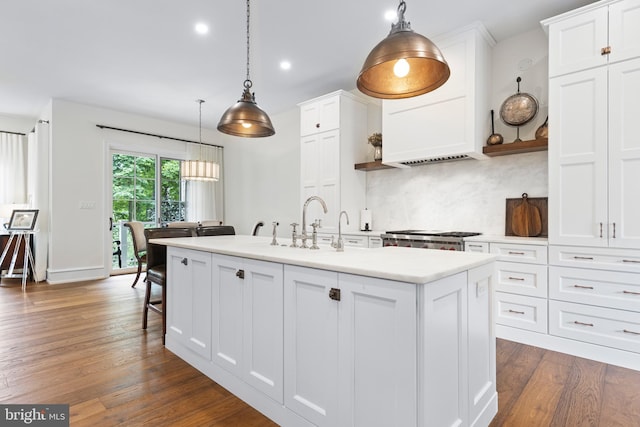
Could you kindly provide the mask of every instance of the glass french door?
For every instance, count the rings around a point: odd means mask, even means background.
[[[124,224],[129,221],[139,221],[144,223],[145,227],[157,227],[172,221],[181,221],[185,219],[184,183],[180,182],[180,160],[164,158],[151,154],[111,152],[111,170],[112,174],[111,185],[111,231],[113,250],[111,272],[126,272],[135,270],[138,264],[134,255],[130,231]]]

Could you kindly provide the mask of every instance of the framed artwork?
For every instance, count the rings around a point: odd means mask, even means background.
[[[30,231],[34,229],[39,210],[13,210],[9,224],[7,228],[10,231]]]

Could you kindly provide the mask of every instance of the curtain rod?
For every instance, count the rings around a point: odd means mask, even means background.
[[[223,146],[201,142],[184,139],[178,138],[149,133],[131,130],[113,127],[108,126],[104,125],[96,124],[96,127],[103,129],[115,130],[118,131],[131,133],[155,137],[162,139],[168,139],[173,140],[190,143],[206,145],[215,147],[220,148],[224,148]]]
[[[15,132],[7,131],[0,130],[0,133],[14,134],[17,135],[26,136],[26,134],[24,133]]]

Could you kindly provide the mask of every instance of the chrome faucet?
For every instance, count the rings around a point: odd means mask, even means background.
[[[343,213],[345,216],[347,225],[349,225],[349,218],[347,212],[343,210],[340,214],[339,216],[338,225],[338,238],[337,242],[335,246],[337,251],[340,252],[344,251],[344,244],[341,232],[341,220]]]
[[[301,239],[302,243],[300,247],[303,248],[309,248],[306,244],[308,237],[306,223],[306,213],[307,207],[311,201],[315,200],[319,202],[322,206],[325,214],[328,212],[326,204],[323,199],[317,196],[310,196],[305,202],[303,206],[302,221],[302,226]]]
[[[279,224],[279,222],[275,221],[273,222],[272,223],[273,227],[272,236],[272,242],[269,244],[272,246],[277,246],[278,244],[277,239],[276,241],[277,231],[277,227]]]

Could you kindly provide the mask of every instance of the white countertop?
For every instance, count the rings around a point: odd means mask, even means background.
[[[169,246],[197,250],[247,258],[360,275],[419,284],[427,283],[448,276],[491,262],[495,259],[494,255],[456,251],[446,251],[399,247],[365,248],[347,247],[343,253],[327,246],[314,250],[288,247],[290,240],[281,239],[280,243],[286,242],[286,246],[270,246],[271,238],[256,236],[234,235],[236,236],[215,236],[160,239],[152,239],[149,243],[162,244]]]
[[[480,235],[476,236],[466,237],[464,239],[465,242],[484,242],[503,243],[526,244],[530,244],[547,245],[548,241],[547,237],[526,237],[516,236],[494,235]]]

